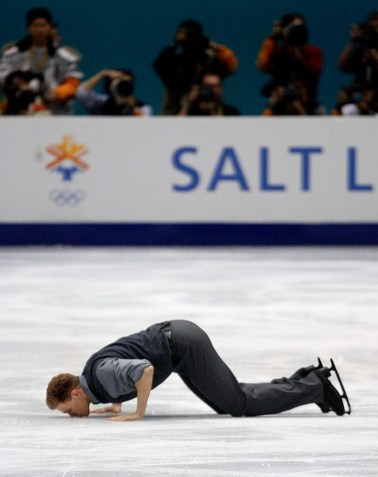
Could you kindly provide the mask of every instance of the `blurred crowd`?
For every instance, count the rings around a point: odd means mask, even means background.
[[[73,47],[64,45],[58,27],[48,9],[39,7],[26,12],[26,36],[3,46],[0,64],[0,86],[2,93],[0,104],[0,115],[66,115],[75,113],[74,105],[77,100],[89,115],[107,115],[149,116],[154,113],[151,106],[137,97],[135,83],[135,76],[130,68],[115,68],[108,65],[91,77],[83,80],[84,75],[80,69],[81,53]],[[352,25],[346,47],[339,53],[338,68],[351,76],[350,83],[342,86],[335,99],[334,107],[329,112],[318,98],[318,86],[323,68],[323,51],[317,46],[309,43],[309,33],[305,18],[297,12],[289,13],[273,23],[270,34],[264,39],[257,56],[256,67],[269,78],[261,90],[261,95],[266,98],[266,107],[261,113],[267,116],[298,115],[378,115],[378,11],[374,11],[361,23]],[[173,42],[162,49],[152,65],[165,89],[161,110],[154,114],[186,116],[235,116],[241,114],[239,107],[224,102],[224,85],[227,78],[237,72],[239,60],[229,46],[217,42],[207,36],[201,24],[194,20],[187,20],[178,25]]]

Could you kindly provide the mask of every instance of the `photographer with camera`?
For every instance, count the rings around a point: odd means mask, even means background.
[[[276,88],[281,86],[286,89],[289,85],[298,80],[302,81],[307,91],[308,97],[308,104],[317,104],[317,92],[318,84],[323,66],[323,57],[321,49],[317,46],[308,44],[308,29],[304,17],[298,13],[289,13],[284,15],[281,19],[273,23],[272,32],[264,41],[259,51],[256,62],[256,66],[264,73],[271,75],[271,80],[263,87],[261,92],[263,96],[269,97]],[[310,110],[314,108],[310,105]]]
[[[278,85],[272,90],[268,102],[268,106],[264,109],[263,116],[308,115],[323,115],[327,114],[326,108],[322,105],[311,101],[305,84],[302,79],[298,79],[287,85],[289,86]]]
[[[352,25],[350,33],[350,40],[340,55],[339,60],[339,68],[342,72],[355,74],[352,83],[347,89],[351,91],[348,104],[359,104],[368,89],[374,96],[378,90],[378,10],[370,13],[364,23],[356,24]]]
[[[201,24],[194,20],[188,20],[182,22],[179,26],[175,35],[173,44],[164,48],[153,63],[153,67],[166,88],[163,106],[162,107],[162,113],[166,115],[177,115],[180,110],[183,97],[188,94],[192,86],[197,83],[200,76],[206,71],[211,70],[216,72],[222,79],[234,73],[238,65],[238,60],[232,50],[226,46],[218,44],[206,37]]]
[[[118,116],[122,115],[133,116],[152,116],[152,107],[136,99],[134,95],[135,83],[135,79],[134,75],[130,70],[118,69],[105,69],[100,71],[80,85],[75,96],[89,113],[95,115],[109,115]],[[100,93],[94,90],[103,80],[105,93]]]
[[[220,116],[231,116],[240,115],[239,109],[233,106],[224,103],[223,98],[224,91],[223,90],[222,80],[220,76],[213,72],[205,72],[202,77],[199,84],[193,85],[190,91],[183,99],[181,105],[181,109],[177,116],[203,115]]]
[[[8,115],[26,115],[47,114],[51,114],[46,105],[43,103],[41,87],[43,80],[40,75],[36,75],[28,71],[17,70],[9,74],[5,79],[3,91],[4,95],[4,99],[0,104],[1,114]]]
[[[209,88],[205,86],[199,85],[193,85],[191,92],[192,100],[188,103],[187,110],[186,114],[181,114],[179,115],[194,116],[213,116],[217,115],[218,103],[214,92]]]
[[[338,94],[335,106],[332,109],[331,114],[337,116],[378,115],[378,88],[367,81],[365,84],[360,83],[357,87],[352,85],[341,89]]]
[[[37,7],[28,11],[26,15],[27,36],[16,42],[11,42],[3,47],[3,53],[0,63],[0,86],[8,88],[10,83],[4,84],[13,72],[21,72],[28,73],[32,76],[39,79],[39,92],[43,102],[51,113],[60,115],[73,113],[73,98],[82,76],[81,72],[77,69],[81,56],[74,48],[55,44],[52,37],[53,23],[51,12],[43,7]],[[28,95],[30,101],[35,83],[27,95],[23,93],[23,102]],[[21,88],[25,88],[25,81],[19,81]],[[11,106],[12,111],[16,111],[17,107]],[[25,108],[20,108],[24,115]],[[20,97],[22,91],[18,90]],[[8,102],[9,97],[5,100]]]

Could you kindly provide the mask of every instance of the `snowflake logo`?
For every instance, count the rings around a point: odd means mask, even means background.
[[[59,144],[54,144],[50,145],[45,149],[48,153],[54,156],[54,159],[46,165],[46,169],[62,174],[62,181],[72,181],[73,175],[77,172],[82,172],[89,169],[89,165],[81,159],[88,151],[84,145],[75,143],[71,135],[64,136]]]

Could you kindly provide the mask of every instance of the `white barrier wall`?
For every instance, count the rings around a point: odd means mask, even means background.
[[[378,222],[377,192],[378,178],[378,120],[331,118],[300,119],[290,118],[275,119],[259,118],[203,119],[181,118],[169,119],[99,118],[73,118],[1,119],[0,220],[8,222],[104,222],[229,222]]]
[[[378,223],[377,191],[378,179],[378,120],[374,118],[264,118],[260,117],[228,118],[98,118],[92,117],[42,118],[0,118],[1,153],[0,168],[0,223],[72,224],[77,223],[148,223],[171,224],[189,223],[274,224]]]

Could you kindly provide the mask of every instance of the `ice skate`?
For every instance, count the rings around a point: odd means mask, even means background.
[[[323,385],[324,393],[324,403],[329,406],[331,410],[335,412],[338,415],[344,415],[346,412],[344,407],[343,398],[345,394],[341,395],[328,378],[331,376],[331,368],[334,372],[336,368],[334,367],[330,368],[325,367],[313,370],[313,373],[317,375]]]
[[[345,412],[350,415],[352,411],[349,399],[342,381],[337,369],[332,358],[330,360],[331,364],[330,371],[334,371],[335,374],[341,388],[342,392],[341,397],[344,400],[347,405],[347,409]]]
[[[323,366],[322,362],[318,356],[318,363],[315,367],[315,365],[309,365],[309,366],[298,369],[291,377],[290,375],[290,379],[294,379],[299,380],[305,377],[311,372],[315,370],[323,368]],[[316,405],[320,408],[323,413],[329,413],[331,410],[330,406],[327,403],[323,402],[316,403]]]

